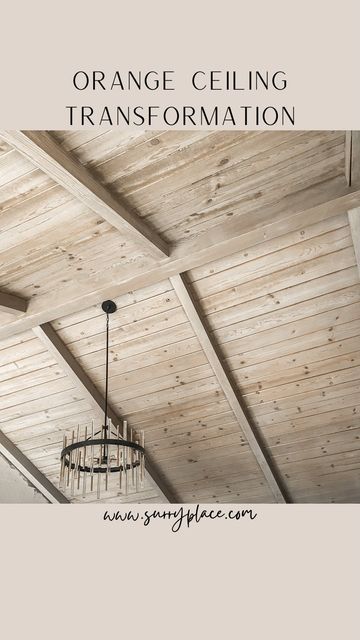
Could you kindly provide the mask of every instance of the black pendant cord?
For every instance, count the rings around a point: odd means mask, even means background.
[[[107,437],[108,419],[108,381],[109,359],[109,312],[106,315],[106,368],[105,391],[105,398],[104,419],[105,437]]]
[[[104,434],[105,439],[110,436],[111,438],[111,428],[108,427],[108,387],[109,365],[109,314],[114,313],[117,309],[116,304],[111,300],[107,300],[102,303],[102,309],[106,314],[106,366],[105,389],[104,416],[104,424],[101,429],[101,437]],[[104,447],[101,456],[101,463],[107,464],[108,460],[109,448],[104,442]],[[109,430],[109,436],[107,435]]]

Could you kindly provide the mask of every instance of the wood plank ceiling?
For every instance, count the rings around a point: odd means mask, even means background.
[[[104,319],[100,302],[113,296],[119,311],[111,318],[110,355],[110,401],[114,419],[127,419],[131,427],[144,429],[148,461],[148,480],[140,494],[125,496],[113,482],[106,502],[360,502],[360,328],[359,231],[360,201],[358,135],[337,131],[304,132],[112,131],[0,132],[0,449],[44,489],[48,500],[64,501],[58,489],[60,452],[64,432],[100,417],[104,391]],[[73,502],[96,501],[96,496],[65,496]]]

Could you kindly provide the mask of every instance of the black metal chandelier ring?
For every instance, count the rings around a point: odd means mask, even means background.
[[[62,450],[61,454],[61,458],[65,457],[69,453],[73,450],[85,447],[91,446],[108,445],[112,445],[131,448],[145,454],[145,449],[140,445],[131,441],[125,440],[119,440],[116,438],[111,439],[107,438],[95,439],[89,439],[73,443],[67,446]]]
[[[81,472],[90,473],[118,473],[126,470],[130,470],[140,466],[140,460],[135,460],[131,463],[121,464],[117,466],[84,466],[75,462],[72,462],[70,455],[72,451],[83,448],[87,446],[97,446],[102,445],[109,446],[113,445],[123,447],[131,448],[145,454],[144,448],[139,444],[126,440],[119,441],[118,439],[98,438],[93,440],[89,438],[89,439],[71,444],[64,448],[61,454],[61,459],[64,459],[64,465]]]

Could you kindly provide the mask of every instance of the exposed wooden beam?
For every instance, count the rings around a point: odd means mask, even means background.
[[[148,250],[158,258],[169,255],[169,249],[165,241],[153,230],[137,215],[128,211],[111,193],[94,178],[91,173],[58,145],[46,131],[0,131],[0,136],[14,148],[28,158],[30,161],[85,204],[99,216],[123,233],[129,232],[142,240]]]
[[[20,297],[0,291],[0,311],[4,311],[12,315],[21,317],[26,312],[27,308],[27,301]]]
[[[77,361],[64,344],[56,332],[50,324],[44,324],[33,329],[35,334],[52,354],[62,369],[75,383],[85,396],[90,402],[99,418],[103,420],[104,406],[104,397],[89,378]],[[146,462],[147,480],[161,495],[163,499],[169,502],[176,502],[175,497],[165,483],[160,477],[147,453]],[[108,409],[108,415],[115,427],[120,424],[121,420],[110,406]]]
[[[272,462],[266,452],[259,435],[252,426],[241,405],[237,389],[223,363],[217,346],[212,339],[206,327],[199,308],[182,273],[170,279],[176,293],[207,357],[217,379],[241,428],[247,439],[250,447],[273,493],[276,502],[281,503],[287,502],[285,493],[278,478]]]
[[[133,266],[120,278],[112,275],[109,269],[102,278],[98,273],[93,287],[89,293],[85,293],[72,285],[62,287],[61,294],[55,288],[53,296],[35,297],[30,300],[26,316],[0,327],[0,339],[13,335],[79,310],[131,291],[157,283],[164,279],[263,242],[303,228],[339,214],[347,214],[348,210],[360,205],[360,190],[346,188],[345,180],[341,176],[311,188],[306,189],[281,200],[281,202],[245,217],[237,216],[223,224],[217,225],[198,237],[185,241],[174,248],[171,258],[161,261],[152,269]]]
[[[350,228],[356,259],[360,277],[360,207],[348,211],[348,215]]]
[[[360,131],[347,131],[345,139],[345,170],[346,180],[349,187],[358,187],[360,184]]]
[[[51,503],[69,503],[69,501],[50,481],[18,448],[1,430],[0,433],[0,452],[35,486]]]

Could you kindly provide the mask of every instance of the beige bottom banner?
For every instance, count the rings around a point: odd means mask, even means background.
[[[269,638],[284,640],[359,638],[359,629],[357,613],[359,562],[360,507],[355,505],[142,505],[1,505],[1,636],[13,640],[36,637],[38,639],[127,637],[208,639],[226,637],[230,634],[250,640]]]

